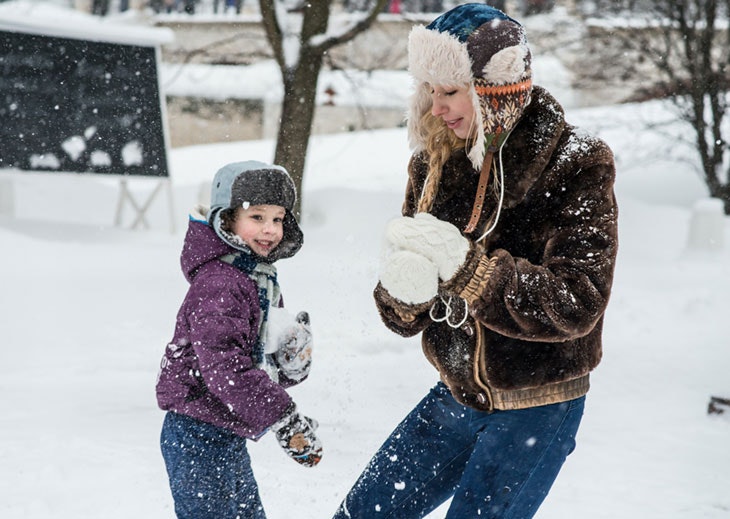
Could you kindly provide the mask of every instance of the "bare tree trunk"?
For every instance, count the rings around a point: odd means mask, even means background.
[[[284,85],[284,94],[274,162],[286,168],[295,182],[299,195],[294,212],[296,216],[300,216],[304,168],[315,110],[318,79],[326,53],[333,47],[349,41],[369,28],[388,0],[372,0],[370,12],[356,23],[338,35],[327,35],[328,26],[333,0],[309,0],[298,5],[296,9],[285,14],[284,3],[280,0],[259,0],[263,24],[275,58],[281,71]],[[302,17],[300,34],[287,34],[282,28],[282,16]],[[298,57],[290,56],[291,47],[298,48]],[[292,42],[291,37],[297,37],[299,42]]]
[[[301,210],[301,197],[304,168],[315,110],[315,105],[319,71],[321,67],[321,57],[314,56],[309,59],[310,63],[300,62],[298,67],[284,78],[284,95],[275,153],[274,162],[284,167],[289,171],[296,186],[299,194],[294,212],[295,216],[299,218]]]

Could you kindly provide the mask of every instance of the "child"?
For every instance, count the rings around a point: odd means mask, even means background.
[[[265,515],[246,448],[246,439],[256,440],[271,429],[285,452],[301,465],[312,467],[321,460],[322,446],[315,433],[316,422],[301,415],[285,389],[306,379],[311,363],[311,335],[307,313],[301,312],[295,319],[284,312],[274,261],[293,256],[302,246],[303,235],[291,211],[296,199],[295,185],[283,167],[250,161],[228,164],[216,173],[211,189],[211,206],[205,218],[202,206],[191,217],[181,256],[181,266],[190,286],[177,317],[175,333],[163,356],[157,387],[158,405],[167,412],[161,432],[161,450],[165,461],[178,519],[264,519]]]

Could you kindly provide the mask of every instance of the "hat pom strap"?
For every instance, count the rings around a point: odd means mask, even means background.
[[[464,230],[465,233],[470,233],[474,231],[478,223],[485,203],[487,186],[489,181],[489,172],[492,165],[494,152],[490,147],[487,151],[483,161],[479,178],[477,190],[471,214],[471,217],[467,225]]]

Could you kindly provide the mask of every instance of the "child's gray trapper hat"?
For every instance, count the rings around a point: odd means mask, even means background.
[[[293,181],[286,170],[280,166],[257,161],[243,161],[229,164],[218,170],[212,182],[210,208],[207,219],[221,239],[233,247],[246,252],[252,252],[231,239],[221,228],[221,212],[256,205],[275,205],[284,207],[286,212],[283,224],[283,238],[275,250],[265,259],[269,262],[293,256],[301,248],[303,241],[303,234],[292,212],[296,199],[296,189]]]

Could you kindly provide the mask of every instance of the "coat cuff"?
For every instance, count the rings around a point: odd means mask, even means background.
[[[481,297],[492,274],[498,261],[497,257],[490,258],[483,252],[478,250],[472,245],[464,264],[451,279],[442,283],[440,288],[448,293],[455,294],[467,301],[470,305]]]
[[[394,297],[379,283],[378,283],[373,293],[375,301],[383,321],[387,327],[400,335],[407,337],[412,336],[420,332],[430,320],[428,313],[432,305],[435,301],[435,298],[425,303],[413,304],[406,303]]]

